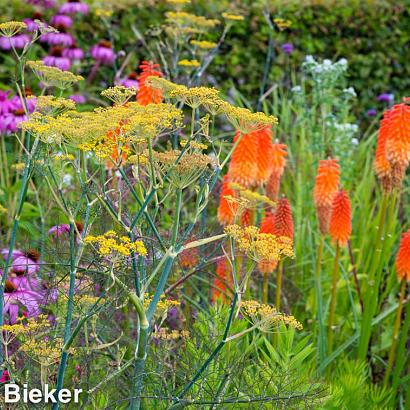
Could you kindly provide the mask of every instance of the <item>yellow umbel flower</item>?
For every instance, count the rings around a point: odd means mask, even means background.
[[[222,12],[222,16],[225,20],[232,21],[242,21],[244,20],[244,16],[235,14],[228,13],[224,12],[223,14]]]
[[[302,330],[303,328],[302,324],[294,318],[294,316],[285,314],[277,311],[276,307],[265,304],[261,304],[254,300],[250,300],[241,302],[241,311],[244,317],[249,320],[251,324],[263,332],[268,332],[275,331],[280,324],[283,324],[287,326],[292,327],[298,330]]]
[[[281,31],[285,30],[285,29],[290,27],[292,23],[290,20],[288,20],[281,18],[274,18],[273,21],[279,29]]]
[[[286,257],[294,257],[292,240],[287,237],[279,237],[275,235],[266,233],[261,233],[259,228],[255,226],[248,226],[243,228],[238,225],[228,225],[225,229],[226,234],[235,240],[239,250],[247,255],[256,262],[263,261],[267,262],[274,261],[278,261]]]
[[[217,43],[203,40],[202,41],[196,40],[191,40],[190,43],[191,44],[201,49],[206,49],[204,50],[216,48],[215,47],[217,46]]]
[[[136,95],[137,91],[137,89],[132,87],[118,86],[114,86],[102,91],[100,94],[115,103],[113,104],[121,105],[125,104],[130,98]]]
[[[75,101],[61,97],[57,97],[50,95],[45,96],[40,96],[36,98],[35,111],[40,113],[49,115],[54,116],[59,115],[67,111],[75,110],[76,106]]]
[[[145,256],[147,255],[147,250],[143,242],[138,240],[133,242],[128,237],[124,236],[120,236],[114,231],[108,231],[102,235],[95,236],[89,235],[83,239],[86,244],[93,244],[97,245],[97,252],[102,256],[108,257],[109,256],[119,256],[126,257],[130,256],[133,252],[138,255]]]
[[[183,59],[178,62],[178,65],[187,68],[196,68],[200,66],[200,62],[198,60],[194,59],[193,60]]]
[[[17,34],[22,30],[27,28],[27,26],[24,22],[16,21],[8,21],[10,22],[1,23],[0,26],[0,34],[5,37],[12,37]]]
[[[266,196],[250,190],[237,183],[230,183],[229,186],[233,190],[238,192],[240,198],[246,199],[248,202],[248,208],[255,208],[259,204],[267,204],[273,207],[276,205],[276,202],[271,200],[270,198]]]
[[[71,86],[75,83],[84,79],[81,75],[76,75],[69,71],[63,71],[56,67],[47,66],[41,61],[28,61],[27,64],[33,71],[42,83],[46,86],[54,86],[60,89],[65,89]]]

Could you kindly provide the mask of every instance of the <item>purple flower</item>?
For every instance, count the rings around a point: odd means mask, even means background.
[[[282,44],[281,48],[284,53],[290,55],[294,51],[294,47],[292,43],[286,43]]]
[[[62,56],[70,59],[71,60],[75,61],[75,60],[79,61],[80,60],[84,57],[84,53],[82,49],[77,47],[74,43],[73,45],[68,48],[64,49],[62,52]]]
[[[22,20],[26,25],[27,26],[26,30],[30,32],[33,32],[39,29],[38,25],[34,20],[29,18],[26,18]]]
[[[373,108],[368,110],[367,109],[366,115],[369,117],[373,117],[377,115],[377,110]]]
[[[62,29],[66,29],[72,26],[73,22],[72,18],[69,16],[61,14],[56,14],[58,15],[54,15],[51,19],[51,25],[59,30]]]
[[[88,14],[89,10],[89,6],[87,4],[83,3],[80,1],[69,1],[60,6],[59,13],[66,14],[77,14],[75,13],[84,14]]]
[[[25,255],[23,256],[17,257],[13,262],[11,267],[13,272],[18,275],[22,275],[25,274],[31,275],[39,271],[40,269],[40,262],[36,261]]]
[[[45,8],[50,8],[55,6],[55,0],[27,0],[28,3],[34,5],[41,6]]]
[[[127,78],[121,80],[120,83],[123,86],[129,88],[134,88],[139,89],[139,83],[137,79],[137,75],[138,76],[135,72],[133,72],[129,74]]]
[[[10,324],[16,323],[18,315],[19,309],[20,304],[26,308],[27,312],[27,317],[36,317],[40,314],[39,301],[41,299],[41,295],[36,292],[28,290],[16,290],[9,285],[9,288],[7,285],[7,279],[6,281],[6,287],[4,297],[4,301],[3,314],[8,314]]]
[[[16,49],[21,49],[25,47],[31,40],[30,36],[26,34],[19,34],[12,37],[0,37],[0,48],[4,50],[11,50],[13,46]]]
[[[70,225],[68,224],[59,224],[61,225],[56,225],[50,228],[48,232],[48,235],[55,235],[56,238],[60,237],[63,234],[68,234],[70,231]]]
[[[7,114],[11,112],[15,109],[15,105],[13,101],[11,101],[13,100],[8,98],[10,93],[10,91],[4,91],[0,90],[0,115],[5,114]]]
[[[90,52],[93,59],[102,64],[112,64],[115,59],[115,54],[113,50],[110,42],[103,40],[91,48]]]
[[[74,94],[70,96],[69,99],[73,100],[76,104],[82,104],[86,102],[86,98],[83,95],[79,94]],[[50,231],[49,232],[50,234]]]
[[[43,58],[43,61],[45,65],[49,66],[53,66],[58,68],[64,71],[68,71],[70,69],[71,65],[71,60],[68,58],[63,56],[63,51],[64,50],[59,47],[53,47],[50,52],[50,55],[47,56]]]
[[[381,102],[390,103],[394,100],[394,94],[384,93],[381,94],[377,96],[377,101]]]
[[[47,33],[43,35],[40,39],[40,41],[45,42],[50,45],[53,46],[59,46],[70,47],[74,42],[72,35],[64,32],[60,32],[58,33],[50,32],[52,33]]]
[[[14,249],[13,251],[12,249],[12,253],[11,257],[13,261],[14,260],[18,257],[26,255],[25,254],[24,252],[18,249]],[[5,260],[8,258],[9,250],[8,248],[4,248],[0,252],[4,259]]]

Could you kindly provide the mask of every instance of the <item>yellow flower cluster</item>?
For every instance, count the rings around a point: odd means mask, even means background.
[[[242,21],[244,20],[244,16],[235,14],[231,14],[231,13],[224,12],[223,14],[222,12],[222,16],[225,20],[236,21]]]
[[[158,169],[163,175],[167,174],[173,184],[182,189],[196,181],[212,161],[210,157],[204,154],[196,152],[186,152],[181,156],[181,150],[169,150],[164,152],[159,152],[155,151],[152,153],[153,159]],[[148,161],[148,150],[144,154]]]
[[[157,310],[160,314],[161,315],[172,307],[177,307],[181,304],[178,301],[166,298],[165,294],[162,294],[159,301],[157,305]],[[151,302],[153,298],[153,295],[149,295],[147,292],[145,295],[144,293],[144,308],[147,309]]]
[[[27,28],[27,26],[24,22],[16,21],[8,21],[10,22],[1,23],[0,26],[0,34],[3,36],[7,37],[11,37],[17,34],[22,30]]]
[[[33,338],[29,338],[19,349],[24,352],[40,364],[48,366],[53,364],[59,361],[61,356],[61,350],[64,345],[63,339],[59,338],[53,339],[52,342],[43,340],[37,340]],[[74,352],[74,348],[70,348],[70,353]]]
[[[99,107],[90,112],[81,112],[69,111],[55,117],[35,112],[28,121],[20,123],[22,128],[39,137],[42,141],[47,143],[60,142],[64,140],[86,151],[94,151],[99,158],[105,158],[111,155],[117,145],[129,143],[142,138],[153,138],[166,130],[171,132],[182,125],[183,112],[171,104],[150,104],[144,107],[136,102],[129,102],[124,106],[116,105],[112,107]],[[107,138],[108,133],[114,133],[116,138]]]
[[[114,231],[108,231],[102,235],[94,236],[90,235],[84,238],[84,242],[88,244],[94,244],[98,245],[98,253],[102,256],[107,256],[115,254],[118,254],[122,256],[130,256],[132,252],[142,256],[147,256],[147,250],[145,246],[142,241],[136,241],[132,242],[128,237],[124,236],[120,236]]]
[[[196,141],[190,141],[189,146],[191,148],[195,150],[199,150],[200,151],[205,150],[209,147],[206,144],[200,143]],[[188,140],[182,139],[180,142],[181,147],[185,147],[188,143]]]
[[[229,183],[229,187],[235,191],[237,191],[241,199],[247,200],[247,208],[255,208],[258,204],[262,203],[267,204],[274,207],[277,204],[268,197],[257,192],[252,191],[248,189],[237,183]]]
[[[54,116],[70,110],[75,110],[76,106],[75,102],[73,100],[60,97],[56,97],[51,95],[41,96],[37,97],[35,108],[35,111],[40,113]]]
[[[151,333],[154,338],[168,341],[182,339],[187,339],[189,336],[189,331],[185,330],[180,331],[176,330],[169,330],[165,328],[160,328]]]
[[[167,28],[167,33],[171,35],[178,35],[186,33],[188,34],[197,33],[203,33],[219,24],[219,20],[213,19],[208,19],[202,16],[195,15],[187,12],[181,11],[172,11],[165,13],[166,21],[169,25]]]
[[[241,312],[249,321],[261,331],[266,332],[274,330],[279,324],[283,324],[287,326],[292,327],[298,330],[302,330],[303,328],[302,324],[294,318],[294,316],[285,314],[277,311],[275,307],[265,304],[260,304],[258,301],[252,300],[241,302]]]
[[[200,62],[198,60],[194,59],[193,60],[183,59],[178,62],[178,65],[183,67],[190,68],[195,68],[200,66]]]
[[[98,17],[103,17],[107,18],[112,16],[113,12],[112,10],[100,8],[96,8],[94,11],[94,14]]]
[[[260,233],[260,228],[253,226],[248,226],[243,228],[238,225],[228,225],[225,229],[226,234],[235,240],[240,251],[245,253],[252,259],[256,261],[278,261],[284,257],[294,257],[292,240],[286,237],[279,237],[272,234],[264,233]]]
[[[217,45],[217,43],[203,40],[202,41],[196,40],[191,40],[190,43],[191,44],[201,49],[212,49],[216,47]]]
[[[69,71],[63,71],[56,67],[47,66],[41,61],[28,61],[27,64],[33,71],[42,83],[46,86],[54,86],[60,89],[65,89],[71,86],[79,81],[83,80],[83,77],[79,75],[76,75]]]
[[[288,20],[281,18],[275,18],[273,21],[279,29],[280,30],[282,31],[291,26],[292,22],[289,20]]]
[[[136,95],[137,89],[132,87],[118,86],[114,86],[102,91],[100,94],[115,103],[113,104],[121,105],[125,104],[131,97]]]
[[[6,324],[2,326],[2,330],[16,336],[23,335],[40,331],[47,329],[51,326],[49,321],[46,315],[40,315],[36,318],[32,317],[27,319],[25,317],[21,317],[17,318],[16,324],[10,325]]]

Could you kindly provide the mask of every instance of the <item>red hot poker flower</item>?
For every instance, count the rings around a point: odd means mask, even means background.
[[[139,86],[139,90],[137,95],[137,99],[138,103],[145,106],[152,103],[157,104],[161,102],[163,97],[161,90],[155,89],[146,84],[147,78],[151,76],[159,77],[163,75],[158,69],[159,65],[147,61],[143,61],[139,67],[142,71],[138,78]]]
[[[286,163],[287,149],[287,145],[275,142],[272,146],[270,163],[271,161],[271,173],[266,188],[266,194],[270,199],[275,200],[278,198],[280,185],[280,180],[285,168]]]
[[[397,276],[400,281],[404,279],[410,282],[410,229],[403,233],[400,243],[399,250],[397,254],[396,261]]]
[[[237,211],[237,206],[234,202],[230,202],[224,197],[229,196],[235,197],[236,195],[235,191],[229,187],[230,181],[228,175],[225,175],[223,179],[222,185],[220,193],[219,205],[217,213],[217,217],[220,224],[224,226],[234,223],[235,216]]]
[[[332,240],[336,241],[341,246],[345,246],[351,234],[352,229],[351,218],[351,211],[350,200],[347,194],[344,190],[340,190],[335,196],[333,200],[332,210],[330,219],[329,230]]]

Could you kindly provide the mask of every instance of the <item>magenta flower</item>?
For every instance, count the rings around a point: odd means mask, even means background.
[[[70,225],[68,224],[59,224],[61,225],[56,225],[50,228],[48,232],[48,235],[53,235],[57,238],[64,234],[68,234],[70,231]]]
[[[26,24],[27,28],[25,29],[29,32],[33,32],[39,29],[38,25],[34,20],[29,18],[26,18],[22,20]]]
[[[282,44],[281,48],[284,53],[290,55],[294,50],[293,44],[291,43],[286,43]]]
[[[45,42],[50,45],[53,46],[59,46],[70,47],[74,42],[74,40],[71,34],[63,32],[57,32],[59,33],[50,32],[52,33],[47,33],[43,35],[40,39],[40,41]]]
[[[53,47],[50,52],[50,55],[44,57],[42,61],[43,61],[45,65],[50,66],[56,67],[64,71],[68,71],[70,69],[71,65],[71,60],[68,58],[63,56],[63,49],[59,47]]]
[[[134,88],[139,89],[139,83],[137,79],[138,75],[137,73],[133,72],[131,72],[128,76],[127,78],[121,80],[120,83],[123,86],[129,88]]]
[[[41,295],[36,292],[29,290],[23,289],[18,291],[16,287],[10,280],[6,279],[4,294],[4,300],[3,315],[9,315],[9,324],[14,324],[16,323],[20,306],[21,305],[25,307],[27,313],[27,317],[35,317],[40,314],[39,301],[41,299]]]
[[[73,100],[76,104],[82,104],[86,102],[86,98],[83,95],[79,94],[74,94],[70,96],[69,99]],[[49,232],[50,234],[50,231]]]
[[[11,112],[15,109],[15,105],[13,101],[9,97],[10,91],[4,91],[0,90],[0,115],[5,114],[7,114]]]
[[[59,13],[66,14],[77,14],[75,13],[84,14],[88,14],[89,10],[89,6],[86,4],[79,1],[72,0],[67,2],[60,6]]]
[[[104,64],[108,65],[113,63],[116,57],[114,51],[113,51],[111,43],[105,40],[102,40],[91,48],[90,53],[93,59],[102,64]]]
[[[60,14],[56,14],[58,15],[54,15],[51,19],[51,25],[59,30],[59,32],[62,28],[63,30],[71,27],[73,23],[73,21],[71,17],[66,15]]]
[[[84,51],[80,48],[74,44],[68,48],[64,49],[62,52],[62,56],[67,58],[73,61],[80,61],[84,56]]]
[[[11,266],[13,272],[17,274],[17,275],[21,275],[26,274],[31,275],[39,271],[40,269],[40,264],[38,260],[35,260],[25,255],[23,256],[17,257],[13,262]]]
[[[6,382],[10,381],[10,379],[9,372],[6,370],[5,369],[2,373],[0,380],[0,383],[8,383]]]
[[[0,115],[0,134],[7,134],[16,132],[18,129],[18,124],[23,121],[27,119],[24,108],[19,97],[14,95],[10,100],[13,106],[13,110],[7,113]],[[36,102],[36,98],[31,98],[26,100],[27,106],[29,113],[33,112]],[[10,105],[7,106],[10,107]]]
[[[0,48],[4,50],[11,50],[13,46],[16,49],[21,49],[25,47],[31,40],[30,36],[26,34],[19,34],[12,37],[0,37]]]

